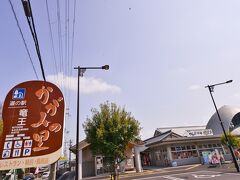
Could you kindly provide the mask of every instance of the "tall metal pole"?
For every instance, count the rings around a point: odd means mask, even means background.
[[[211,86],[209,85],[207,86],[211,96],[213,103],[219,119],[220,123],[221,126],[224,133],[225,138],[229,149],[231,153],[231,155],[233,159],[233,161],[235,165],[235,167],[238,173],[240,171],[239,168],[239,166],[234,153],[231,145],[229,142],[229,140],[226,133],[224,126],[219,113],[214,99],[212,93],[214,86],[214,85]],[[217,85],[222,84],[224,83],[218,83],[220,84],[215,84]]]
[[[80,66],[78,66],[78,81],[77,96],[77,120],[76,135],[76,162],[75,171],[76,173],[75,180],[80,180],[78,179],[79,175],[79,97],[80,81]]]
[[[76,134],[77,138],[76,136],[76,166],[75,171],[76,173],[75,180],[79,180],[79,154],[80,154],[79,151],[79,120],[80,122],[79,117],[79,101],[80,91],[79,93],[80,89],[80,76],[84,76],[83,75],[87,68],[88,69],[100,69],[107,70],[109,69],[109,65],[103,65],[105,66],[97,67],[81,67],[79,66],[74,68],[74,69],[78,69],[78,80],[77,97],[77,125],[76,132],[77,130]],[[81,172],[80,177],[82,180],[82,169],[80,172]],[[82,160],[82,154],[81,156],[81,162]]]

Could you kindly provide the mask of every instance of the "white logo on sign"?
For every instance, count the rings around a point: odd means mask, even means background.
[[[14,90],[12,98],[15,99],[24,99],[25,95],[25,89],[23,88],[18,88]]]
[[[31,154],[31,148],[24,148],[23,152],[23,156],[30,156]]]
[[[24,147],[32,147],[32,140],[25,140],[24,145]]]
[[[28,109],[20,109],[19,112],[19,116],[23,117],[27,117],[28,113]]]
[[[14,146],[14,148],[21,148],[22,146],[22,141],[15,141]]]
[[[13,106],[15,105],[15,101],[10,101],[10,104],[8,105]]]
[[[9,158],[10,156],[11,150],[3,150],[2,157],[3,158]]]
[[[18,90],[15,90],[13,94],[13,98],[17,98],[18,96]]]
[[[12,147],[12,141],[8,141],[4,143],[4,149],[11,149]]]
[[[14,149],[12,155],[12,157],[19,157],[21,154],[21,149]]]

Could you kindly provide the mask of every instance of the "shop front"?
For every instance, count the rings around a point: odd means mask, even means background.
[[[106,157],[102,155],[93,155],[92,150],[91,152],[90,144],[84,140],[80,142],[79,143],[79,151],[81,152],[82,156],[81,162],[82,164],[82,177],[86,177],[95,176],[99,175],[113,172],[112,159],[113,158]],[[125,152],[126,159],[124,160],[119,164],[117,168],[119,172],[122,172],[130,170],[134,170],[135,166],[134,161],[134,154],[133,152],[135,144],[129,143]],[[76,153],[76,146],[72,146],[70,150],[74,153]]]
[[[149,153],[149,160],[153,166],[158,166],[162,167],[186,165],[191,164],[203,163],[203,152],[219,152],[219,154],[225,155],[226,151],[220,142],[220,136],[210,135],[211,136],[189,137],[183,137],[171,136],[172,132],[171,131],[162,138],[158,139],[158,141],[153,141],[153,139],[151,143],[146,143],[146,146],[149,148],[145,151]],[[144,159],[144,156],[141,157]],[[144,163],[141,164],[144,165]]]

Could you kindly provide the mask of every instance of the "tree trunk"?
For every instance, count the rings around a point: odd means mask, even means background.
[[[118,169],[117,168],[117,164],[115,164],[114,169],[114,175],[113,173],[114,177],[114,180],[118,180],[119,178]]]

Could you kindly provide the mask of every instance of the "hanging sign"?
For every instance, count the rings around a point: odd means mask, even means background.
[[[3,121],[3,132],[0,137],[0,170],[14,169],[18,168],[37,167],[44,166],[56,162],[61,155],[62,140],[63,136],[64,110],[64,100],[63,95],[58,87],[50,82],[42,81],[27,81],[17,85],[9,91],[4,102],[2,115]]]

